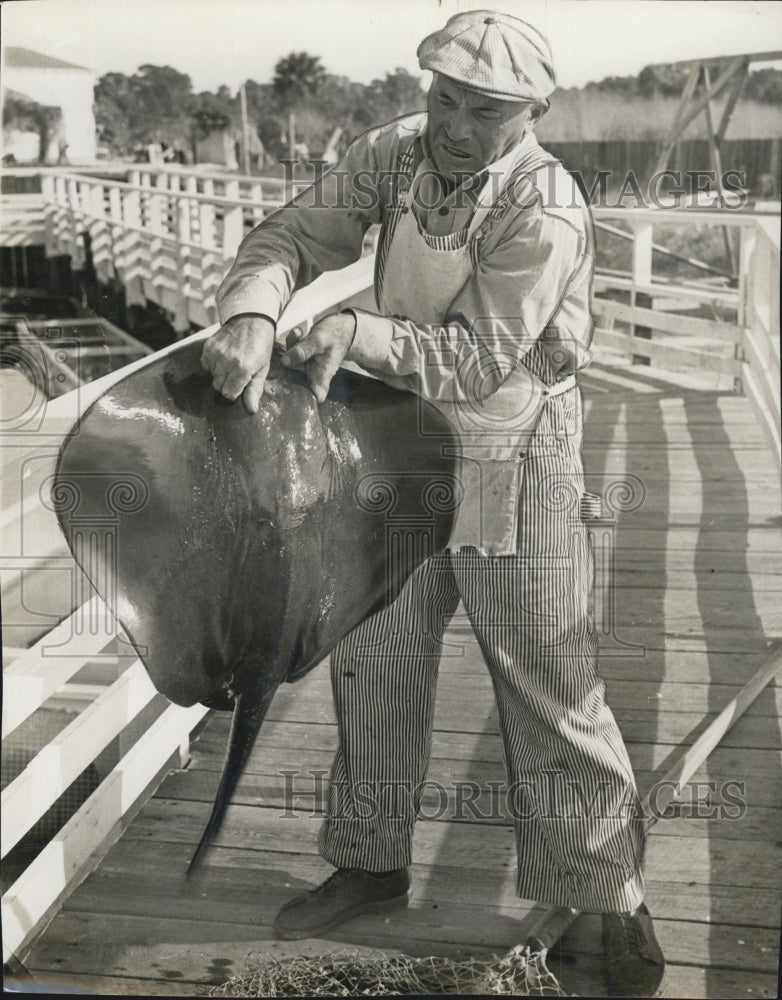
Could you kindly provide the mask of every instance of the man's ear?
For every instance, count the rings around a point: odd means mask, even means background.
[[[542,102],[538,102],[531,111],[530,120],[530,125],[533,126],[538,123],[543,116],[549,111],[550,105],[548,101],[544,101]]]

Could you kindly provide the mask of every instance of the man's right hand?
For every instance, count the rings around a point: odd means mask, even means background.
[[[201,358],[202,366],[213,375],[213,387],[229,400],[234,401],[243,395],[243,402],[250,413],[257,413],[269,367],[274,343],[274,325],[267,317],[253,314],[242,314],[230,318],[221,328],[206,341]]]

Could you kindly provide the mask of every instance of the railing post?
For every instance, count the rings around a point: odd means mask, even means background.
[[[200,201],[199,207],[200,244],[202,248],[216,248],[215,219],[215,207],[212,202]],[[214,198],[214,181],[208,178],[203,181],[203,195]]]
[[[166,200],[165,196],[157,193],[150,195],[149,214],[149,221],[152,232],[161,236],[164,231],[164,223],[163,219]],[[165,175],[159,174],[155,175],[154,188],[155,191],[165,190],[167,186]]]
[[[634,230],[632,268],[633,285],[647,285],[651,283],[652,277],[652,246],[653,224],[647,221],[634,223]]]
[[[92,260],[98,280],[105,283],[110,280],[112,272],[112,265],[111,242],[106,216],[103,186],[100,182],[92,185],[90,193],[90,210],[93,217],[90,228]]]
[[[180,337],[189,331],[190,323],[188,306],[191,288],[192,264],[190,205],[190,199],[179,195],[176,200],[177,237],[177,294],[174,321],[174,329]],[[172,189],[179,190],[179,176],[172,175]],[[188,187],[191,179],[195,185],[195,178],[188,178]]]
[[[210,324],[217,320],[214,294],[222,278],[223,264],[222,252],[219,247],[216,229],[216,215],[214,202],[204,200],[199,203],[200,252],[201,284],[201,304],[205,310]],[[214,199],[215,187],[213,179],[205,178],[203,182],[203,196]]]
[[[79,193],[76,178],[68,177],[65,182],[66,188],[67,217],[66,221],[67,229],[67,252],[71,259],[71,263],[74,270],[78,269],[78,262],[79,251],[78,247],[79,235],[78,222],[80,215]]]
[[[653,224],[648,221],[634,223],[633,227],[632,270],[631,306],[646,304],[646,293],[638,291],[638,285],[651,285],[652,277],[652,260]],[[631,336],[651,339],[651,332],[648,328],[631,324]],[[639,295],[644,297],[639,301]]]
[[[49,174],[43,174],[41,177],[42,193],[44,205],[45,239],[45,253],[48,258],[56,254],[55,219],[56,211],[56,197],[55,178]]]
[[[122,202],[123,222],[126,226],[123,283],[125,287],[126,305],[145,305],[144,282],[144,273],[149,269],[144,267],[142,237],[139,231],[141,224],[140,190],[125,190]],[[134,175],[138,181],[138,172]]]
[[[737,325],[741,328],[746,327],[751,321],[750,308],[750,298],[752,283],[752,258],[755,250],[757,229],[754,225],[743,225],[740,229],[739,272],[739,281],[737,315]]]
[[[112,185],[109,189],[109,213],[111,241],[110,245],[114,272],[118,273],[121,264],[123,233],[122,228],[122,209],[120,189]]]
[[[250,198],[252,206],[252,215],[254,226],[263,221],[265,214],[262,204],[263,198],[263,189],[261,184],[257,182],[253,182],[250,186]]]
[[[243,236],[243,210],[241,205],[231,206],[225,205],[223,216],[222,254],[225,261],[232,261],[235,257]],[[235,180],[225,182],[225,196],[227,200],[239,201],[240,197],[239,181]]]

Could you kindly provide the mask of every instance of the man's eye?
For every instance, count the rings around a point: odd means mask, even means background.
[[[439,100],[442,105],[446,107],[453,107],[455,103],[451,98],[446,95],[443,94],[439,95]]]
[[[493,109],[476,109],[476,113],[479,118],[488,121],[495,121],[500,119],[500,113]]]

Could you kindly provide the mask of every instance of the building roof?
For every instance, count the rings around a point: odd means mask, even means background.
[[[36,104],[37,102],[28,95],[8,87],[3,86],[0,91],[4,100],[14,100],[29,104]]]
[[[17,46],[5,46],[3,50],[3,63],[5,67],[31,68],[68,69],[92,72],[88,68],[71,63],[25,48]]]

